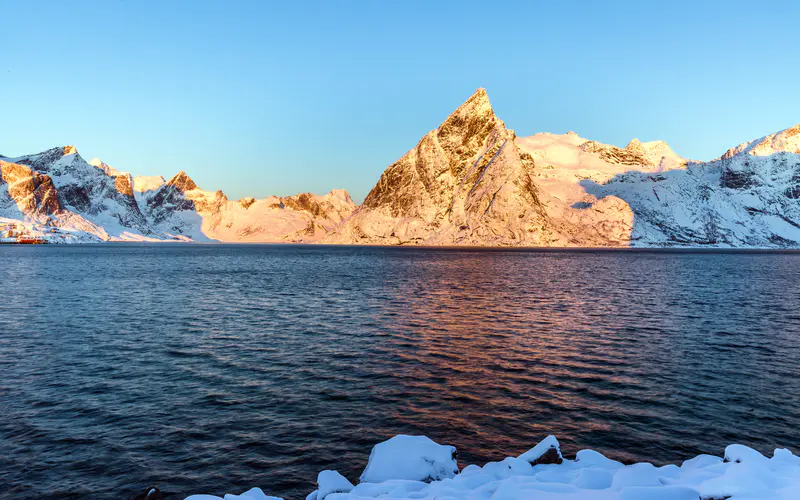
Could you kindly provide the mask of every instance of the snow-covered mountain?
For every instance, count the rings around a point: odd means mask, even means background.
[[[588,195],[602,200],[609,197],[625,200],[635,216],[630,239],[634,245],[655,246],[689,245],[694,246],[769,247],[795,247],[800,245],[800,125],[728,150],[721,158],[706,162],[688,162],[680,168],[663,170],[653,173],[638,169],[616,175],[602,183],[589,179],[580,182]]]
[[[202,190],[182,171],[166,183],[163,177],[132,177],[129,173],[121,172],[98,159],[86,162],[72,146],[47,150],[42,153],[12,158],[0,156],[0,216],[6,223],[17,220],[40,227],[58,227],[59,240],[68,241],[189,241],[282,242],[313,241],[320,238],[352,213],[355,205],[345,190],[335,190],[323,196],[306,193],[288,197],[271,197],[261,200],[249,198],[231,202],[221,191],[211,192]]]
[[[635,139],[622,148],[585,139],[572,132],[562,135],[544,133],[520,139],[495,116],[485,91],[481,88],[438,127],[424,136],[414,149],[387,168],[360,208],[322,242],[339,243],[507,246],[681,246],[792,247],[800,245],[800,125],[732,149],[716,160],[704,163],[681,158],[664,141],[642,142]]]
[[[0,157],[0,220],[22,220],[43,234],[55,225],[64,239],[75,241],[176,240],[250,242],[320,242],[327,243],[504,246],[665,246],[800,247],[800,125],[732,148],[710,162],[690,161],[678,155],[664,141],[644,142],[634,139],[623,148],[585,139],[572,132],[561,135],[545,133],[520,138],[495,115],[485,90],[480,89],[385,172],[359,208],[343,189],[320,196],[306,193],[288,197],[230,200],[221,191],[202,191],[184,171],[171,178],[131,176],[95,159],[87,163],[73,147],[55,148],[38,154],[12,158]]]

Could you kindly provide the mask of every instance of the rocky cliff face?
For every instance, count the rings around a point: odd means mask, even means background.
[[[426,134],[414,148],[387,169],[366,198],[362,207],[325,241],[356,243],[466,245],[497,244],[539,244],[551,230],[544,215],[537,190],[530,176],[533,166],[532,157],[520,151],[515,142],[515,135],[495,115],[485,91],[480,88],[436,129]]]
[[[29,214],[38,220],[46,219],[61,212],[62,208],[58,200],[58,192],[49,176],[36,172],[26,165],[0,160],[0,184],[4,184],[3,193],[0,197],[0,209],[10,209],[14,203],[18,210]]]

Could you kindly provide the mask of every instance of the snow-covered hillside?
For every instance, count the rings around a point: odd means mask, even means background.
[[[386,171],[353,216],[322,241],[338,243],[510,246],[705,246],[728,247],[795,247],[800,245],[800,125],[732,149],[718,159],[706,163],[688,161],[677,154],[664,141],[642,142],[634,139],[623,148],[585,139],[572,132],[562,135],[543,133],[520,139],[495,116],[485,91],[481,88],[454,113]]]
[[[589,195],[602,200],[609,197],[625,200],[635,214],[630,243],[639,246],[668,246],[677,245],[739,247],[797,247],[800,243],[800,126],[796,126],[730,150],[718,159],[706,163],[690,162],[685,167],[652,173],[638,169],[619,174],[603,183],[588,179],[581,181],[581,185]]]
[[[211,192],[202,190],[182,171],[167,182],[161,177],[133,177],[128,173],[119,171],[98,159],[86,162],[72,146],[50,149],[42,153],[12,158],[0,157],[0,217],[12,222],[17,221],[25,227],[40,227],[45,240],[56,242],[118,241],[191,241],[282,242],[313,241],[320,238],[352,213],[355,205],[345,190],[335,190],[323,196],[307,193],[281,198],[229,200],[221,191]]]

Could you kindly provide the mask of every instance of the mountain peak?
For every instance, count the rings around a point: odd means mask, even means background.
[[[666,149],[670,147],[666,141],[660,140],[655,140],[657,141],[652,141],[641,144],[645,149],[653,151],[658,151]]]
[[[466,115],[486,115],[491,114],[493,117],[494,113],[487,93],[484,88],[478,88],[471,96],[452,113],[448,119],[449,120],[454,117],[463,117]]]
[[[729,149],[721,158],[727,159],[741,153],[745,153],[754,156],[767,156],[778,153],[793,153],[800,154],[800,123],[794,126],[752,141],[743,143],[736,147]]]
[[[167,185],[175,187],[182,191],[190,191],[198,188],[197,186],[191,178],[187,175],[185,171],[182,170],[166,183]]]
[[[115,177],[125,175],[125,173],[118,170],[107,164],[98,158],[94,157],[87,163],[104,171],[108,176]]]
[[[75,146],[73,145],[68,145],[63,148],[63,155],[77,154],[77,150]]]
[[[479,88],[442,123],[433,133],[442,148],[448,153],[449,161],[452,171],[456,172],[460,170],[464,161],[472,157],[485,143],[490,134],[495,131],[502,135],[508,135],[503,122],[496,117],[484,88]]]
[[[480,87],[471,95],[470,99],[476,98],[474,99],[478,99],[485,100],[488,104],[489,98],[488,100],[488,95],[486,89],[482,87]]]

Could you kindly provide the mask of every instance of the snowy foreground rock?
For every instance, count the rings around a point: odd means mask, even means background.
[[[728,446],[723,457],[700,455],[681,464],[656,467],[649,463],[625,465],[591,450],[581,450],[573,460],[563,459],[556,437],[550,436],[526,453],[482,466],[470,465],[458,472],[454,447],[439,445],[426,437],[400,435],[375,446],[357,486],[335,471],[322,471],[317,477],[318,489],[307,495],[306,500],[351,500],[375,498],[409,499],[546,500],[800,500],[800,458],[786,449],[776,449],[771,459],[743,445]],[[257,487],[239,495],[225,495],[223,500],[276,500]],[[185,500],[221,500],[215,495],[192,495]]]

